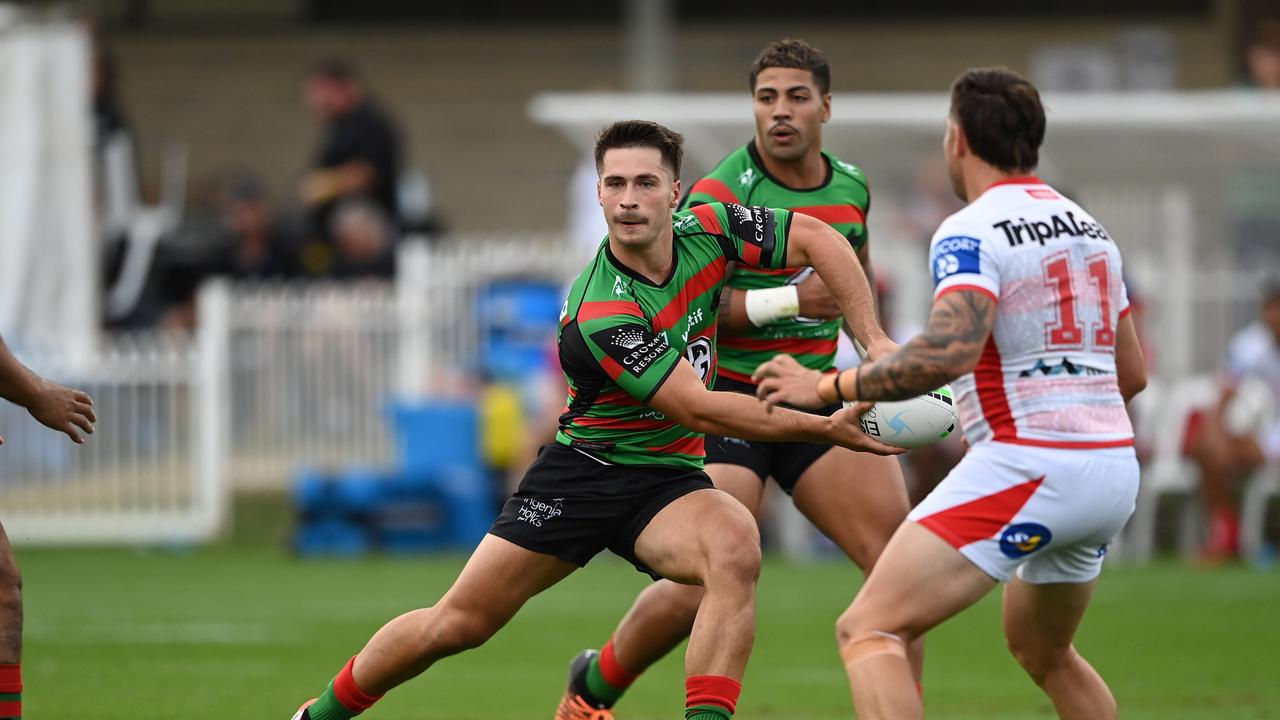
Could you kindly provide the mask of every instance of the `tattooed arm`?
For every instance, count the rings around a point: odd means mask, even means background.
[[[721,291],[717,312],[717,324],[721,330],[740,330],[751,326],[746,313],[744,291],[731,287],[726,284]],[[730,261],[726,266],[725,275],[726,279],[732,277],[736,264]]]
[[[969,290],[957,290],[935,299],[925,331],[886,356],[860,366],[852,372],[846,371],[832,375],[823,375],[802,367],[790,356],[780,355],[761,365],[753,376],[758,385],[758,396],[769,405],[786,404],[804,407],[818,407],[842,400],[900,400],[920,395],[972,371],[977,364],[994,322],[996,301],[986,294]]]
[[[862,366],[855,371],[853,378],[843,378],[842,392],[846,386],[860,400],[900,400],[916,396],[934,389],[971,371],[976,367],[994,322],[996,303],[989,295],[971,290],[961,290],[944,294],[934,302],[925,331],[897,351],[878,361]]]

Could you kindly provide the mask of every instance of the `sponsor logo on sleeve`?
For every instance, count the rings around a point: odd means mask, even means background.
[[[965,236],[953,236],[942,239],[935,244],[931,254],[931,263],[935,284],[950,276],[962,273],[980,273],[980,255],[981,241],[977,238]]]
[[[670,348],[666,334],[654,335],[641,326],[630,324],[625,324],[595,332],[591,336],[592,340],[611,358],[635,377],[640,377]]]
[[[695,227],[698,223],[697,218],[693,215],[685,215],[677,220],[674,225],[674,229],[679,232],[687,231]]]
[[[753,181],[755,177],[755,173],[753,168],[747,167],[740,175],[738,179],[740,185],[744,187],[749,186]]]
[[[766,250],[771,249],[773,243],[776,221],[773,213],[767,208],[759,206],[743,206],[738,204],[730,203],[725,205],[728,218],[729,229],[731,233],[744,241],[757,245]]]

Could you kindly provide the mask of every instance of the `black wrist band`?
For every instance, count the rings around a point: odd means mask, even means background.
[[[837,372],[834,383],[834,388],[837,400],[842,404],[846,401],[840,387],[840,378],[844,370],[842,370]]]

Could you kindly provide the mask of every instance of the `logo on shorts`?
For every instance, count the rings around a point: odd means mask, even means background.
[[[1002,533],[999,540],[1000,550],[1007,556],[1015,559],[1024,557],[1046,546],[1051,542],[1052,534],[1048,528],[1038,523],[1019,523],[1007,527]]]
[[[542,527],[544,523],[563,514],[563,498],[557,498],[548,502],[532,498],[525,498],[518,512],[518,519],[537,527]]]

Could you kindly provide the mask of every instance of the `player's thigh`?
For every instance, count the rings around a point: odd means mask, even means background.
[[[895,533],[851,606],[837,623],[841,642],[868,631],[890,632],[910,641],[979,600],[995,586],[996,582],[940,537],[913,522],[904,522]]]
[[[901,469],[896,458],[855,452],[844,448],[833,447],[810,466],[800,477],[794,488],[792,496],[796,507],[864,571],[871,568],[909,511],[908,497]]]
[[[526,601],[570,575],[578,566],[553,556],[528,550],[500,537],[488,533],[482,540],[451,587],[437,605],[475,617],[482,618],[496,629],[512,617]]]
[[[1070,646],[1096,586],[1096,580],[1078,583],[1058,583],[1036,584],[1014,577],[1005,588],[1003,599],[1003,627],[1008,644],[1016,652],[1038,654],[1062,650]]]
[[[758,519],[765,485],[754,469],[740,465],[723,463],[707,464],[704,469],[716,488],[730,495],[748,509],[752,516]]]
[[[637,558],[662,577],[686,584],[702,584],[709,573],[718,571],[759,569],[759,534],[755,520],[744,505],[725,492],[713,489],[693,491],[679,497],[658,512],[636,539],[634,549]]]

